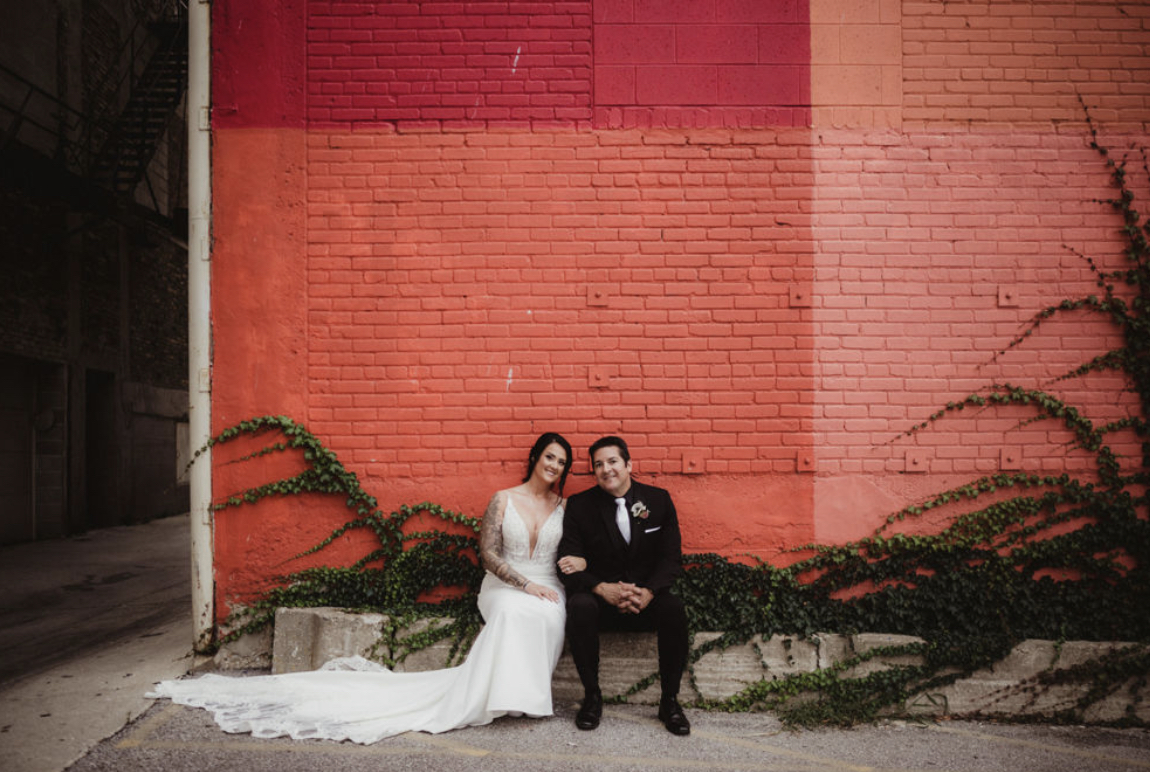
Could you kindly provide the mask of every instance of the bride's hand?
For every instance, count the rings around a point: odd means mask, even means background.
[[[587,566],[587,562],[584,558],[573,556],[565,556],[559,560],[557,564],[561,572],[565,574],[577,573],[585,570]]]
[[[558,604],[559,598],[558,593],[551,589],[534,582],[529,582],[523,588],[524,592],[535,597],[553,602]]]

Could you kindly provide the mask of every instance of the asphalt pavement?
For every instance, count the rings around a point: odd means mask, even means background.
[[[694,726],[690,737],[672,736],[655,719],[653,706],[607,706],[601,726],[593,732],[582,732],[573,725],[575,705],[559,705],[556,716],[547,719],[503,718],[483,727],[473,727],[435,735],[411,733],[366,746],[325,741],[270,740],[221,733],[206,712],[162,702],[140,719],[78,761],[68,772],[242,770],[246,772],[299,772],[324,769],[358,772],[386,770],[435,770],[439,772],[503,772],[507,770],[626,772],[637,770],[768,770],[776,772],[903,772],[915,770],[965,772],[1088,772],[1150,770],[1150,732],[1076,727],[1006,726],[966,722],[910,723],[899,721],[845,730],[786,731],[771,715],[688,712]]]
[[[143,696],[155,681],[182,676],[191,666],[192,629],[188,516],[159,519],[142,525],[95,530],[79,537],[0,547],[0,695],[0,772],[58,772],[149,709],[154,703]]]
[[[192,667],[187,517],[94,532],[79,538],[0,548],[0,580],[7,591],[0,605],[0,646],[6,654],[0,669],[0,772],[51,772],[225,770],[284,772],[334,768],[342,771],[425,770],[480,772],[487,770],[730,770],[892,772],[1054,772],[1150,770],[1150,730],[1071,726],[1007,725],[968,721],[889,721],[851,729],[788,731],[770,714],[723,714],[687,709],[694,729],[688,738],[670,736],[655,719],[653,706],[608,705],[600,729],[583,733],[572,725],[576,704],[557,703],[555,717],[543,719],[505,718],[488,725],[433,735],[411,733],[368,746],[324,741],[269,740],[222,733],[205,711],[143,698],[153,682],[182,675]]]

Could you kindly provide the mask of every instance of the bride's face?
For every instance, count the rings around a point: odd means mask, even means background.
[[[533,470],[533,476],[543,481],[549,486],[556,484],[560,479],[567,464],[567,458],[566,453],[562,446],[557,443],[550,443],[543,451]]]

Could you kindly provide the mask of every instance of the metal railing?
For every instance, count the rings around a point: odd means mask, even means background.
[[[120,46],[104,76],[90,88],[92,108],[84,112],[67,103],[61,95],[52,93],[0,62],[0,151],[17,142],[65,166],[69,172],[85,177],[93,175],[99,154],[116,138],[118,119],[134,96],[139,96],[141,89],[156,86],[145,79],[148,65],[165,41],[152,33],[152,25],[158,22],[171,22],[185,27],[187,18],[187,4],[182,0],[165,0],[152,13],[140,15]]]
[[[48,157],[63,163],[72,173],[85,174],[94,155],[91,143],[96,134],[90,125],[92,119],[10,68],[0,63],[0,150],[4,150],[13,142],[18,142]]]

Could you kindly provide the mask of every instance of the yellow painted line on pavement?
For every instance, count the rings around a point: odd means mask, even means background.
[[[437,757],[446,758],[460,756],[458,747],[436,747],[388,746],[388,739],[372,745],[364,745],[323,741],[295,741],[282,738],[280,742],[241,741],[233,742],[199,741],[145,741],[116,747],[128,750],[176,751],[210,751],[216,754],[223,753],[251,754],[256,753],[280,753],[321,755]],[[568,754],[489,751],[483,751],[486,757],[510,762],[517,761],[550,762],[560,765],[592,762],[604,768],[619,765],[630,767],[649,767],[653,764],[662,769],[759,771],[764,772],[819,772],[826,767],[813,765],[809,762],[774,764],[765,764],[761,762],[726,762],[709,759],[681,759],[645,756],[632,756],[572,753]],[[468,753],[472,758],[478,754]]]
[[[317,740],[295,741],[284,738],[265,740],[238,734],[234,740],[171,741],[148,738],[184,708],[175,704],[142,721],[132,733],[116,745],[116,749],[131,750],[212,751],[230,753],[289,753],[381,756],[464,757],[557,763],[594,762],[603,767],[657,765],[661,768],[693,770],[761,770],[765,772],[822,772],[829,770],[844,772],[908,772],[904,769],[856,764],[829,757],[793,750],[743,736],[694,728],[690,739],[683,738],[674,742],[702,739],[780,757],[775,762],[724,760],[708,757],[698,759],[585,753],[577,743],[568,743],[571,752],[518,752],[484,748],[442,735],[408,733],[395,738],[395,744],[385,741],[368,745]],[[928,730],[964,737],[1041,751],[1119,767],[1150,769],[1150,762],[1082,750],[1072,747],[935,725]],[[663,725],[651,718],[608,710],[606,717],[650,726],[661,731]]]
[[[204,740],[192,741],[147,739],[160,727],[184,708],[173,704],[141,723],[132,734],[116,745],[116,749],[129,750],[182,751],[251,754],[280,753],[353,756],[482,757],[504,760],[563,764],[593,762],[606,769],[612,766],[643,767],[656,763],[659,768],[693,770],[717,770],[773,772],[820,772],[828,768],[826,759],[791,759],[765,764],[760,761],[723,761],[712,758],[692,759],[608,754],[582,753],[578,745],[572,744],[569,753],[541,752],[513,752],[487,749],[456,741],[446,736],[411,732],[393,739],[415,741],[417,745],[384,741],[370,745],[316,740],[296,741],[285,738],[263,741],[245,734],[223,741]],[[612,717],[651,724],[662,730],[662,725],[611,712]],[[844,769],[861,772],[888,772],[867,767],[839,766]],[[711,738],[726,743],[737,739],[713,734]],[[761,744],[746,743],[750,748],[761,749]]]
[[[493,751],[458,742],[441,735],[433,735],[425,733],[409,732],[404,737],[448,751],[454,754],[475,757],[489,756]]]
[[[988,733],[976,732],[936,725],[930,728],[934,731],[1038,750],[1062,755],[1071,756],[1098,762],[1105,762],[1109,764],[1117,764],[1144,769],[1150,769],[1150,761],[1143,761],[1117,756],[1101,754],[1065,746],[1030,740],[1004,737]]]

